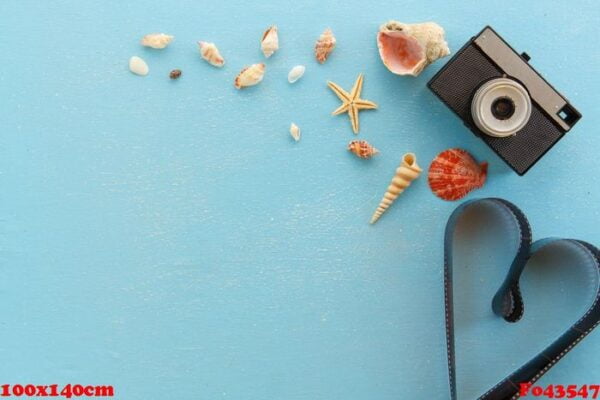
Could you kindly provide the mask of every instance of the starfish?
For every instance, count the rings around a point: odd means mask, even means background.
[[[358,114],[359,110],[373,109],[377,109],[377,104],[373,102],[366,100],[360,98],[360,93],[362,89],[363,79],[362,72],[358,77],[350,93],[347,92],[334,82],[328,81],[328,86],[342,101],[342,105],[332,112],[332,115],[338,115],[347,111],[351,121],[353,132],[358,135],[359,127],[359,118]]]

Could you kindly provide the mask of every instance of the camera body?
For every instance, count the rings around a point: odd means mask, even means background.
[[[529,57],[526,53],[518,54],[488,25],[464,46],[447,63],[428,83],[428,87],[452,110],[458,115],[472,132],[483,140],[519,175],[523,175],[555,144],[574,126],[581,117],[580,113],[536,71],[528,63]]]

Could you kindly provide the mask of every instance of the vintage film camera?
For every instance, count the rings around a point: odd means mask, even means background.
[[[429,82],[428,86],[450,109],[454,111],[473,132],[483,140],[514,170],[520,175],[524,174],[567,132],[574,126],[581,117],[580,113],[536,71],[528,64],[529,56],[525,53],[517,54],[489,25],[466,44]]]

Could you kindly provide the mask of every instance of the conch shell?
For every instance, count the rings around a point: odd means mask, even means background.
[[[386,191],[378,207],[372,217],[370,223],[372,224],[376,222],[402,192],[410,185],[412,181],[418,178],[422,170],[417,163],[415,153],[406,153],[403,157],[400,166],[396,169],[396,173]]]
[[[432,162],[429,168],[428,179],[429,186],[435,195],[444,200],[452,201],[460,199],[467,195],[472,190],[482,187],[486,180],[488,163],[484,162],[478,164],[468,152],[459,148],[455,148],[442,151]]]
[[[379,150],[374,147],[366,141],[362,140],[354,140],[349,143],[347,149],[353,153],[359,158],[368,159],[379,153]]]
[[[265,63],[258,63],[242,69],[235,79],[234,86],[239,89],[246,87],[255,85],[261,82],[263,78],[266,68]]]
[[[153,33],[144,36],[140,41],[141,45],[152,48],[157,49],[163,49],[169,45],[174,38],[174,36],[161,33]]]
[[[331,29],[327,28],[320,36],[315,45],[315,56],[317,61],[322,64],[326,61],[330,54],[334,49],[336,45],[336,39]]]
[[[417,24],[407,24],[395,21],[389,21],[381,26],[377,38],[377,43],[381,59],[386,67],[394,74],[418,76],[424,68],[439,58],[449,55],[450,51],[444,37],[444,28],[433,22],[429,22]]]
[[[200,53],[203,59],[212,65],[216,67],[221,67],[225,64],[225,60],[224,60],[215,44],[209,42],[199,41],[198,44]]]
[[[278,30],[277,26],[270,26],[264,33],[261,40],[261,49],[265,57],[269,58],[274,52],[278,50],[279,46],[278,35]]]

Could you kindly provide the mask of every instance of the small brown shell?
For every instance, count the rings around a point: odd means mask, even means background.
[[[349,142],[347,149],[355,154],[358,158],[368,159],[379,153],[378,149],[374,147],[366,141],[362,140],[356,140]]]
[[[327,28],[320,36],[315,45],[315,56],[317,61],[322,64],[326,61],[330,54],[334,49],[336,45],[336,39],[331,29]]]

